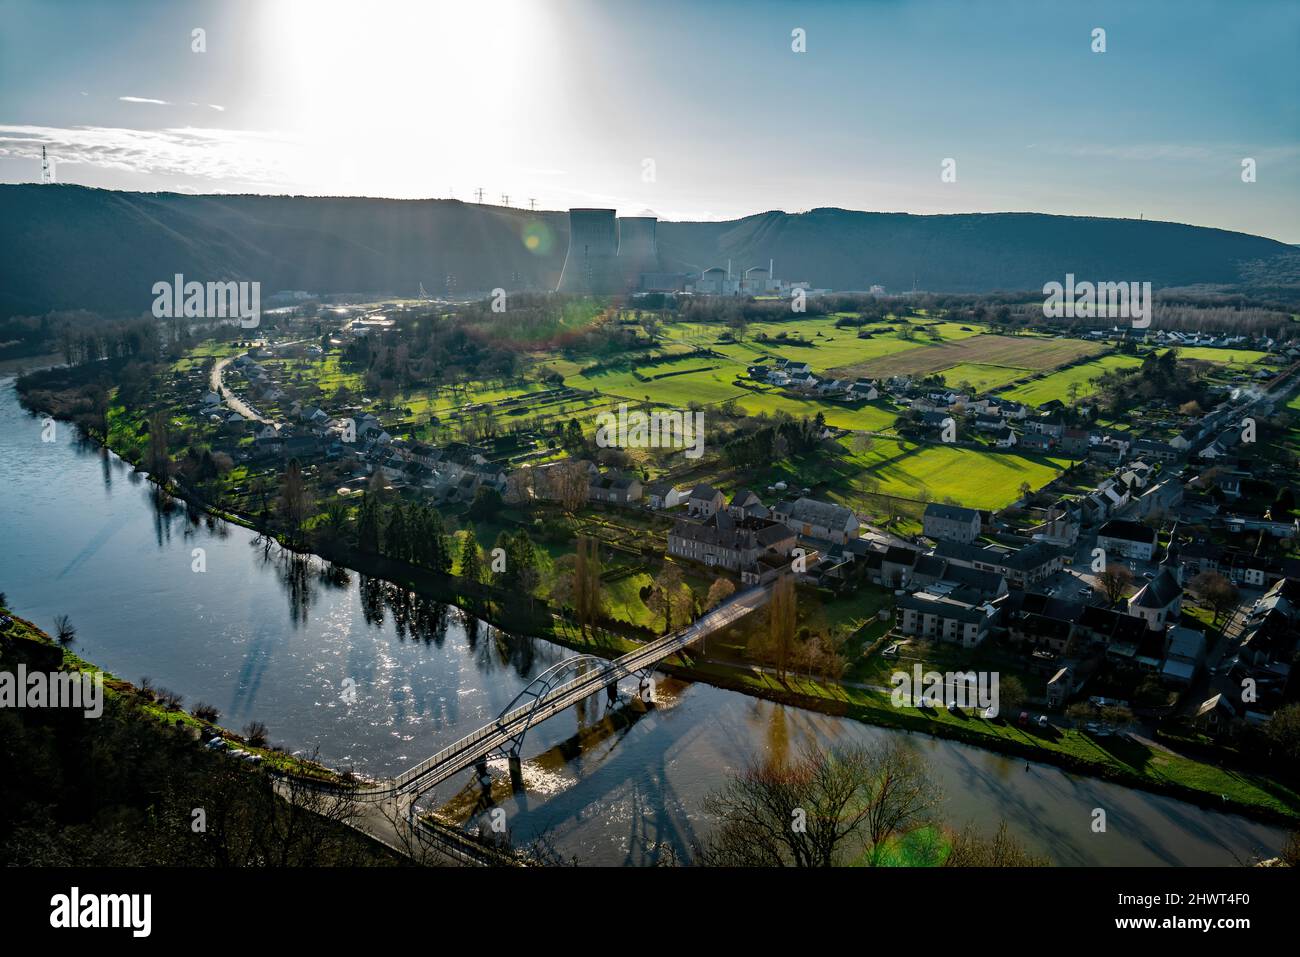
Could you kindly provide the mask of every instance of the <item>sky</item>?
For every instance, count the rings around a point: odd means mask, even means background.
[[[677,220],[725,220],[777,208],[794,212],[825,206],[919,213],[1022,211],[1166,220],[1237,230],[1300,244],[1300,2],[1051,2],[886,2],[727,0],[346,0],[0,0],[0,183],[38,182],[42,144],[54,160],[56,181],[125,190],[476,198],[543,210],[600,205]],[[1243,182],[1243,160],[1253,160],[1255,182]]]

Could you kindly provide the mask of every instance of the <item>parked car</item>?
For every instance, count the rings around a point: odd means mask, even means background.
[[[1049,725],[1048,716],[1044,714],[1039,716],[1037,720],[1038,726],[1041,728],[1047,728]]]
[[[1023,727],[1028,725],[1029,717],[1028,712],[1022,711],[1019,717],[1019,725]]]

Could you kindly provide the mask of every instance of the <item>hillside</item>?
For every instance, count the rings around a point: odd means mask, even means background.
[[[280,289],[305,289],[322,293],[372,292],[411,296],[422,282],[430,293],[554,288],[567,247],[567,213],[526,211],[445,200],[401,201],[384,199],[126,193],[72,186],[0,185],[0,317],[75,308],[131,313],[149,308],[153,283],[181,272],[187,279],[258,279],[266,296]],[[1300,255],[1284,243],[1239,233],[1168,223],[1015,213],[932,216],[819,209],[798,215],[772,211],[729,222],[660,223],[660,247],[665,269],[697,269],[732,262],[736,270],[775,259],[777,275],[835,289],[863,289],[878,282],[889,291],[979,292],[1036,288],[1071,271],[1081,278],[1152,281],[1155,286],[1217,285],[1273,294],[1297,292]]]

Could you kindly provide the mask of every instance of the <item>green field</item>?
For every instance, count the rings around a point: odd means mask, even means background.
[[[1055,478],[1070,463],[1068,459],[1008,452],[993,452],[934,444],[916,445],[902,441],[878,439],[866,453],[850,453],[850,459],[863,475],[879,482],[879,493],[918,500],[927,492],[936,500],[951,499],[968,508],[1001,509],[1020,497],[1019,486],[1026,481],[1035,490]],[[851,479],[843,497],[847,503],[870,490],[865,482]]]
[[[788,396],[773,390],[759,392],[745,391],[735,400],[735,404],[750,414],[785,412],[794,417],[812,417],[821,411],[828,426],[858,431],[891,431],[898,412],[882,403],[865,404],[855,408],[850,406],[817,399],[803,399]]]
[[[839,369],[837,374],[878,378],[899,375],[929,375],[963,364],[1008,367],[1014,369],[1047,370],[1087,355],[1097,354],[1103,348],[1098,344],[1068,339],[1050,339],[1022,336],[980,335],[942,343],[870,360]]]
[[[722,479],[712,483],[727,495],[743,485],[759,489],[784,481],[792,488],[811,487],[814,495],[863,511],[872,511],[872,496],[884,495],[919,501],[951,499],[971,508],[999,509],[1020,498],[1019,486],[1026,481],[1034,490],[1054,479],[1070,463],[1068,459],[1011,452],[988,451],[935,444],[918,445],[897,439],[877,437],[867,452],[852,451],[853,440],[843,439],[846,455],[832,459],[823,455],[777,462],[736,479]]]
[[[1256,363],[1269,354],[1265,352],[1245,349],[1234,349],[1207,347],[1174,347],[1179,358],[1200,360],[1225,365],[1243,365]]]
[[[948,388],[955,388],[962,383],[969,383],[976,393],[983,393],[1031,374],[1032,370],[1021,368],[973,363],[963,363],[940,371]]]
[[[1081,364],[1017,386],[1000,395],[1006,398],[1033,406],[1040,405],[1054,399],[1069,402],[1069,391],[1071,384],[1078,383],[1078,396],[1087,396],[1094,390],[1089,380],[1097,378],[1106,372],[1118,368],[1134,368],[1141,365],[1141,359],[1133,356],[1111,355]]]

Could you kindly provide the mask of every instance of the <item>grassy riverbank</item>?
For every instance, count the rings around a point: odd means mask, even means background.
[[[22,694],[21,705],[0,708],[0,866],[382,866],[403,864],[404,858],[347,826],[357,813],[352,802],[316,788],[289,784],[296,776],[321,781],[340,780],[334,771],[273,749],[247,745],[239,736],[166,705],[164,696],[137,687],[95,667],[58,644],[31,623],[0,609],[0,672],[26,671],[27,687],[8,683]],[[70,702],[32,699],[31,689],[50,683],[59,672],[103,677],[102,712],[92,696],[71,707]],[[198,741],[202,728],[211,729],[264,759],[256,765],[203,747]]]

